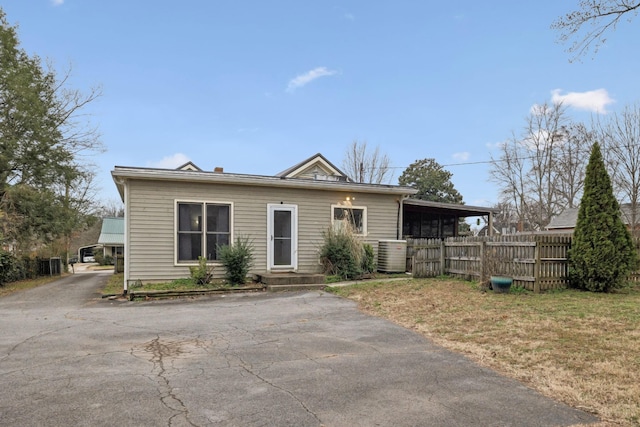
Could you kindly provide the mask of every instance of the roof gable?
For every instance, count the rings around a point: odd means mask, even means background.
[[[320,152],[309,158],[275,175],[278,177],[289,178],[297,178],[331,181],[352,181],[349,177],[324,157]]]
[[[177,170],[194,171],[202,171],[199,167],[194,164],[194,163],[190,161],[178,167]]]

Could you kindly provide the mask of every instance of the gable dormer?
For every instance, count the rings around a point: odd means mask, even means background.
[[[331,181],[351,181],[348,176],[329,161],[321,154],[318,153],[313,156],[277,174],[276,176],[284,178],[294,178],[318,180]]]
[[[176,168],[176,170],[193,171],[203,171],[192,162],[190,161]]]

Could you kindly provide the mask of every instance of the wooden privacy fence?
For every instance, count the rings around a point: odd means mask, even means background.
[[[482,280],[491,274],[507,275],[513,277],[515,285],[537,292],[567,287],[567,251],[571,244],[571,235],[515,235],[513,236],[436,239],[407,239],[407,270],[412,272],[414,277],[432,277],[445,274],[469,280]]]

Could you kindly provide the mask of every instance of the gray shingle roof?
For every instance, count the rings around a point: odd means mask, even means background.
[[[575,228],[577,221],[578,212],[578,208],[567,208],[560,214],[554,217],[546,227],[548,230],[555,229]]]
[[[552,219],[547,227],[548,230],[559,229],[572,229],[576,226],[579,208],[566,208],[563,212]],[[631,216],[632,212],[631,205],[627,203],[620,206],[622,220],[628,226],[631,222]],[[640,220],[640,211],[637,216]]]

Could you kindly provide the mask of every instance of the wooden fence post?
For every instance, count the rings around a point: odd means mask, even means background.
[[[487,241],[483,240],[480,245],[480,263],[479,270],[480,274],[479,281],[482,284],[485,278],[485,267],[486,263],[485,262],[486,242]]]
[[[540,279],[541,270],[540,241],[536,239],[536,242],[534,254],[535,258],[534,271],[534,293],[540,293],[541,289],[541,277]]]
[[[445,242],[441,238],[440,243],[440,257],[439,255],[440,260],[439,262],[440,266],[439,271],[439,275],[441,276],[445,274]]]

